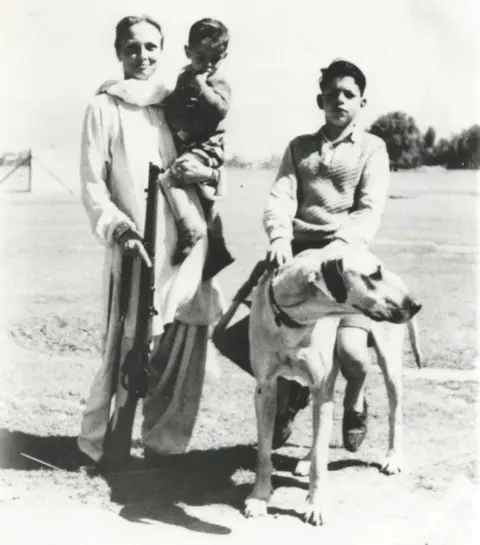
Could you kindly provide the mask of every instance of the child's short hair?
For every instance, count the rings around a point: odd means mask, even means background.
[[[194,23],[190,29],[189,33],[188,42],[189,47],[194,47],[199,44],[206,38],[210,38],[212,42],[212,46],[220,53],[224,53],[227,49],[229,41],[229,32],[225,25],[218,20],[210,18],[204,18]]]
[[[334,61],[326,68],[321,69],[321,76],[319,80],[319,87],[323,93],[326,87],[334,78],[351,76],[359,88],[362,96],[366,87],[366,78],[363,72],[354,64],[348,61],[340,59]]]

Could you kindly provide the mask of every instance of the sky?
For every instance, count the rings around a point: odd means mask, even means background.
[[[157,18],[163,25],[166,39],[161,68],[167,81],[173,82],[178,71],[185,63],[183,48],[191,23],[207,15],[221,19],[231,30],[230,53],[223,66],[233,88],[233,100],[228,119],[227,148],[229,155],[236,154],[252,159],[282,153],[289,140],[298,134],[316,130],[324,121],[316,106],[317,82],[320,69],[341,56],[358,64],[367,75],[367,106],[361,122],[368,125],[380,115],[399,110],[414,116],[422,132],[431,124],[440,136],[448,136],[479,121],[480,39],[476,26],[480,15],[476,0],[178,0],[170,2],[146,0],[0,0],[0,68],[2,75],[0,90],[0,150],[15,151],[31,147],[35,150],[58,150],[66,157],[77,155],[84,108],[102,81],[122,76],[113,46],[115,24],[124,15],[146,12]]]

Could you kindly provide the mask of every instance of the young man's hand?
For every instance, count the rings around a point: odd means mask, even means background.
[[[280,238],[275,240],[271,243],[266,256],[267,265],[271,267],[279,267],[285,264],[293,258],[292,254],[291,243],[289,239],[284,238]]]

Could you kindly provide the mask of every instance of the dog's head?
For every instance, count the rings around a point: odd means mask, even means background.
[[[387,321],[395,323],[405,323],[415,315],[421,308],[421,304],[410,296],[404,283],[399,276],[387,270],[380,260],[367,251],[357,250],[349,250],[341,257],[327,260],[321,264],[320,271],[316,271],[310,279],[320,290],[326,287],[333,299],[338,303],[353,307],[372,319],[378,321]]]

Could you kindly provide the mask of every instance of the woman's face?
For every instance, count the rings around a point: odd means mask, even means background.
[[[117,53],[118,58],[123,65],[124,74],[126,79],[133,78],[143,80],[149,79],[155,71],[157,67],[158,60],[161,54],[161,35],[158,29],[148,22],[139,22],[130,27],[127,34],[122,41]]]

